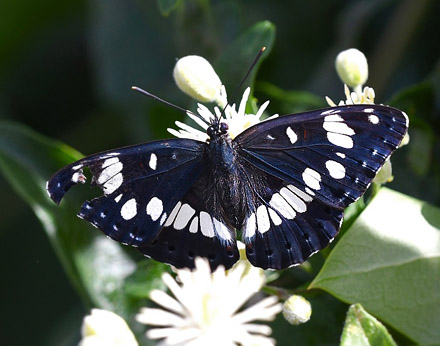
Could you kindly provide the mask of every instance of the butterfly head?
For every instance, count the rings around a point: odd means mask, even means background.
[[[207,133],[208,135],[211,139],[218,136],[227,134],[228,132],[229,127],[227,123],[218,121],[214,121],[207,129]]]

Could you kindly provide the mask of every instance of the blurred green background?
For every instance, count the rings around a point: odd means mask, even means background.
[[[322,106],[326,95],[337,101],[344,98],[342,85],[334,69],[334,59],[339,51],[353,47],[363,50],[369,61],[370,77],[367,84],[376,90],[376,102],[404,105],[413,110],[410,146],[397,154],[393,164],[395,179],[390,187],[440,206],[440,114],[440,69],[439,62],[440,2],[432,0],[318,1],[216,1],[200,0],[162,1],[130,0],[54,1],[16,0],[0,2],[0,118],[24,124],[45,135],[64,142],[85,154],[168,136],[165,130],[184,115],[134,92],[129,88],[135,84],[187,109],[195,104],[177,89],[171,77],[175,59],[190,54],[203,55],[216,66],[216,61],[235,39],[255,23],[268,19],[276,28],[276,37],[271,52],[264,61],[257,76],[255,96],[262,102],[270,98],[269,113],[287,113]],[[74,345],[78,342],[81,319],[87,311],[69,282],[41,226],[29,207],[0,175],[0,275],[0,345]],[[282,90],[311,92],[310,98],[282,94]],[[227,80],[227,89],[231,91],[241,81],[238,73],[235,80]],[[177,5],[167,14],[163,13],[165,3]],[[234,67],[244,76],[249,64]],[[219,62],[219,76],[225,66]]]

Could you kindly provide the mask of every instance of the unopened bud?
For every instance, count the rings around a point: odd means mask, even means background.
[[[368,77],[368,65],[367,60],[364,54],[360,51],[353,48],[340,52],[337,57],[335,63],[336,70],[340,78],[344,83],[353,88],[363,85],[367,81]]]
[[[222,84],[220,79],[209,62],[201,56],[191,55],[179,59],[176,64],[173,71],[173,76],[177,85],[182,91],[200,102],[209,102],[218,101],[220,98],[220,93]]]

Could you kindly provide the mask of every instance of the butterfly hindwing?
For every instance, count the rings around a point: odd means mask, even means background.
[[[153,240],[157,235],[177,202],[182,198],[199,176],[202,163],[203,153],[206,144],[192,140],[180,139],[173,139],[148,143],[109,151],[87,157],[76,162],[58,171],[49,181],[47,185],[47,191],[53,200],[59,203],[68,189],[77,183],[86,181],[82,170],[88,166],[92,175],[92,184],[98,185],[104,192],[103,196],[84,202],[78,215],[87,220],[100,229],[107,235],[118,241],[135,246],[140,246]]]
[[[342,210],[328,206],[318,199],[314,198],[304,191],[292,184],[287,184],[275,177],[267,177],[265,190],[257,194],[253,207],[245,219],[243,230],[243,237],[246,243],[246,251],[249,261],[254,265],[262,268],[281,269],[304,262],[310,256],[328,245],[338,233],[342,219]]]
[[[138,250],[159,261],[171,264],[179,268],[183,267],[194,268],[194,257],[203,257],[208,259],[212,270],[221,264],[228,270],[238,260],[239,256],[236,241],[235,230],[224,221],[215,208],[208,200],[207,196],[210,191],[207,187],[208,176],[203,173],[188,192],[175,206],[159,235],[154,241],[140,248]]]
[[[359,198],[366,190],[385,161],[397,148],[406,132],[408,121],[405,113],[389,107],[372,105],[345,106],[286,116],[258,124],[241,134],[235,139],[237,150],[245,166],[249,165],[266,177],[266,190],[255,189],[256,194],[255,201],[245,219],[243,227],[243,237],[246,242],[248,258],[255,266],[280,269],[303,262],[312,254],[328,245],[339,231],[344,208]]]

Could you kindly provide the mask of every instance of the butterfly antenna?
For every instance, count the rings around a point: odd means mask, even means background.
[[[135,86],[132,86],[132,89],[144,94],[154,99],[174,108],[184,112],[187,113],[189,113],[199,118],[201,118],[202,117],[198,114],[192,112],[176,105],[161,98],[145,90]]]
[[[233,100],[235,99],[238,92],[248,78],[250,74],[261,57],[266,48],[267,47],[263,46],[258,53],[250,67],[240,83],[235,89],[230,99]],[[227,106],[230,106],[230,102],[228,100],[227,103],[223,109],[221,113],[221,114],[225,114],[225,109],[226,111]],[[220,119],[218,119],[218,122],[220,122]]]

